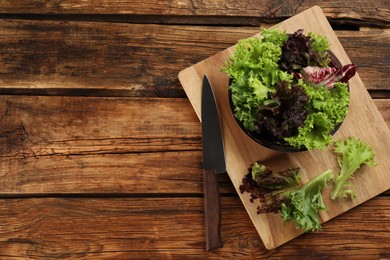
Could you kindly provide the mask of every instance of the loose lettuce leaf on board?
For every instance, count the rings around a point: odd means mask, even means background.
[[[325,188],[327,184],[333,177],[332,170],[328,170],[311,180],[298,190],[294,191],[289,194],[290,201],[287,203],[282,204],[281,211],[283,217],[286,221],[293,220],[296,224],[296,228],[303,228],[305,232],[319,230],[321,229],[321,225],[318,216],[318,210],[327,210],[327,208],[323,201],[322,194],[323,189]]]
[[[331,199],[335,200],[341,197],[350,198],[355,198],[355,193],[349,186],[348,180],[353,177],[357,170],[363,165],[376,166],[377,164],[375,160],[375,154],[371,147],[367,144],[363,143],[360,139],[356,139],[352,137],[344,140],[340,140],[334,143],[334,151],[338,158],[338,163],[341,169],[339,175],[336,177],[335,182],[331,195]]]

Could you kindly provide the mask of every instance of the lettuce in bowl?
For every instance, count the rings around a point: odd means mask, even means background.
[[[356,65],[352,64],[342,66],[329,49],[329,44],[325,36],[310,33],[306,37],[301,29],[292,34],[288,34],[284,31],[276,29],[262,29],[261,36],[240,40],[236,46],[235,51],[227,62],[223,70],[229,77],[229,96],[233,112],[236,120],[244,131],[255,140],[271,149],[286,151],[294,151],[326,148],[332,140],[332,135],[347,115],[350,96],[347,82],[356,72]]]

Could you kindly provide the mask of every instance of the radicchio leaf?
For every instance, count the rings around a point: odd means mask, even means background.
[[[338,77],[340,77],[341,78],[337,81],[340,81],[344,83],[347,83],[349,79],[353,77],[356,73],[357,67],[355,64],[350,64],[343,66],[339,72],[338,73]]]
[[[324,86],[328,88],[330,88],[334,86],[336,73],[338,69],[335,67],[326,67],[328,68],[314,67],[308,66],[302,70],[302,76],[305,82],[309,84],[312,84]]]
[[[349,64],[342,67],[343,68],[331,67],[324,68],[318,67],[313,67],[309,66],[303,69],[301,76],[305,82],[312,85],[312,84],[324,86],[327,88],[333,88],[335,82],[341,81],[339,82],[347,83],[349,79],[355,75],[356,71],[356,65],[352,64]]]

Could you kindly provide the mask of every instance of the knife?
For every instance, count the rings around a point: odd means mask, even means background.
[[[202,133],[203,155],[203,176],[205,216],[206,248],[208,251],[214,249],[223,247],[221,236],[221,222],[220,199],[218,184],[217,173],[221,173],[226,172],[226,168],[222,136],[219,119],[219,115],[215,100],[215,96],[210,83],[206,75],[204,75],[202,90],[201,115],[202,121]]]

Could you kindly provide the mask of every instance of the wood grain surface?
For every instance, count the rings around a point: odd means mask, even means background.
[[[337,170],[337,164],[333,151],[329,146],[325,151],[315,150],[299,153],[278,153],[259,145],[249,138],[238,126],[235,120],[228,101],[228,77],[221,69],[234,51],[235,45],[224,50],[198,63],[183,70],[179,74],[179,79],[192,105],[200,120],[202,79],[203,75],[207,75],[213,88],[220,116],[225,150],[226,166],[227,172],[238,192],[242,179],[247,172],[248,166],[253,162],[259,160],[274,170],[283,170],[289,168],[300,167],[303,184],[328,169]],[[368,174],[361,174],[356,177],[356,181],[352,184],[353,188],[360,191],[352,201],[340,200],[331,203],[327,190],[323,199],[329,210],[320,212],[319,216],[320,222],[325,222],[367,200],[389,189],[390,185],[390,166],[388,162],[390,158],[390,131],[369,95],[357,73],[349,82],[351,97],[348,114],[339,130],[334,135],[335,140],[351,137],[359,138],[372,147],[376,154],[375,159],[378,165],[374,168],[360,170]],[[251,203],[249,193],[239,195],[266,248],[272,249],[294,238],[303,233],[303,229],[296,229],[293,223],[284,223],[279,215],[262,214],[258,215],[256,210],[258,203]],[[343,65],[352,63],[351,62],[319,6],[315,6],[277,25],[278,29],[284,29],[288,33],[292,33],[299,29],[327,36],[330,45],[330,49],[338,58]],[[363,129],[363,125],[370,126]]]
[[[0,257],[3,259],[23,257],[23,259],[52,259],[56,258],[81,259],[87,258],[96,259],[202,259],[206,258],[217,259],[267,259],[271,258],[280,259],[299,259],[303,258],[318,259],[340,257],[347,251],[350,259],[389,259],[390,245],[389,219],[390,209],[387,197],[376,198],[336,218],[332,223],[324,223],[324,231],[306,234],[277,249],[269,251],[265,249],[241,203],[237,197],[222,198],[222,235],[224,242],[223,248],[210,252],[204,251],[204,229],[203,198],[190,198],[151,198],[147,199],[125,198],[96,199],[92,198],[77,199],[73,198],[52,198],[0,200],[0,212],[7,212],[0,215],[2,234],[0,241]]]
[[[126,24],[93,22],[36,21],[22,20],[0,20],[0,94],[84,95],[111,96],[186,97],[177,77],[178,72],[236,43],[239,39],[248,37],[259,32],[257,27],[233,27]],[[336,31],[350,58],[358,67],[359,74],[364,82],[369,82],[366,87],[371,91],[388,91],[387,76],[390,69],[389,55],[390,29],[379,29],[362,31]],[[370,58],[366,57],[370,52]]]
[[[257,23],[257,21],[267,21],[284,19],[297,14],[319,3],[318,1],[308,0],[291,0],[283,1],[279,0],[241,1],[228,0],[224,1],[202,0],[165,1],[154,0],[150,1],[130,0],[111,0],[113,1],[99,0],[90,1],[76,0],[59,1],[57,0],[28,0],[26,1],[18,0],[0,2],[0,13],[11,14],[65,14],[108,15],[117,14],[137,16],[152,16],[150,17],[142,17],[153,21],[156,17],[158,22],[178,22],[177,17],[187,17],[180,22],[202,23],[202,21],[220,23]],[[352,2],[336,0],[320,1],[320,3],[328,19],[341,20],[359,24],[363,24],[375,26],[390,27],[389,4],[387,0],[383,0],[369,1],[359,0]],[[214,17],[223,19],[205,19],[203,17]],[[203,19],[197,19],[199,17]]]
[[[224,248],[211,252],[205,252],[202,174],[202,152],[200,124],[177,78],[179,71],[232,45],[238,40],[256,34],[259,26],[269,27],[320,2],[317,1],[196,1],[118,1],[44,0],[6,1],[0,3],[0,259],[335,259],[390,259],[389,191],[324,224],[324,230],[319,233],[305,234],[274,250],[266,250],[250,220],[227,174],[219,176],[222,199],[222,231]],[[351,2],[331,0],[321,2],[322,8],[351,60],[359,66],[359,74],[388,126],[390,122],[390,59],[389,2],[361,0]]]

